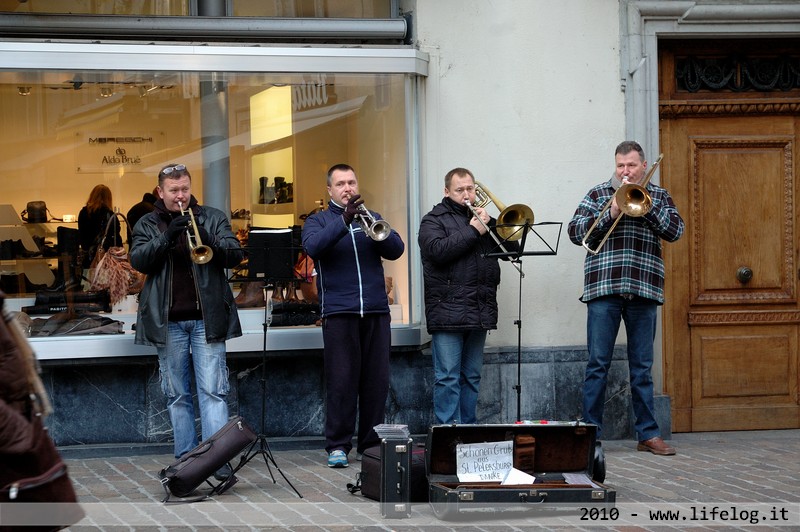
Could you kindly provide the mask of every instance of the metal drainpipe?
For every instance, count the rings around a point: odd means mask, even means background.
[[[211,73],[212,81],[200,81],[201,115],[201,136],[203,171],[203,203],[220,210],[229,216],[231,211],[230,206],[230,151],[228,126],[227,85],[222,76],[217,80],[217,73]],[[198,16],[227,16],[225,0],[197,0],[197,8]]]
[[[344,19],[268,18],[213,16],[175,16],[137,17],[118,15],[72,15],[50,14],[0,13],[0,34],[5,37],[22,36],[26,38],[71,38],[155,40],[218,41],[240,41],[243,37],[252,43],[267,39],[301,39],[310,41],[343,39],[350,40],[368,40],[400,42],[407,37],[408,22],[405,18],[387,19]]]

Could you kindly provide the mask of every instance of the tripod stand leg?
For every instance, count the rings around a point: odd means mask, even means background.
[[[259,455],[263,457],[273,483],[277,483],[272,470],[272,466],[276,469],[287,483],[297,495],[300,498],[304,498],[289,480],[280,468],[275,460],[268,443],[265,435],[260,434],[257,439],[251,446],[243,456],[239,464],[234,470],[234,473],[240,469],[254,458]]]

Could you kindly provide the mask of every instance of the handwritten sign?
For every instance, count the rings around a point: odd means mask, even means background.
[[[513,468],[513,442],[509,441],[469,444],[461,444],[456,446],[456,458],[457,474],[459,481],[464,482],[502,481],[509,470]]]

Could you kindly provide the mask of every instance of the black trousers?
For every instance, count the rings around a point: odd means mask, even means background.
[[[358,416],[357,452],[362,452],[366,449],[379,443],[379,439],[372,427],[384,422],[386,401],[389,387],[389,363],[391,343],[390,314],[377,314],[361,317],[355,314],[337,314],[323,319],[324,367],[326,390],[326,415],[325,424],[326,452],[340,449],[349,454]]]

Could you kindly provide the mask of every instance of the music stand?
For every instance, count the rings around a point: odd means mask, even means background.
[[[521,421],[521,358],[522,310],[522,282],[524,275],[522,268],[522,256],[545,256],[556,255],[560,241],[562,222],[541,222],[533,224],[527,222],[523,224],[498,224],[497,228],[505,227],[517,229],[496,245],[495,249],[503,249],[502,244],[511,241],[522,231],[522,235],[519,239],[519,246],[517,250],[484,253],[484,257],[507,258],[515,265],[519,275],[518,302],[518,316],[514,323],[517,327],[517,383],[514,387],[517,395],[517,421]],[[555,246],[551,245],[534,227],[557,226],[557,235]],[[530,233],[534,234],[538,239],[539,248],[525,252],[527,238]]]
[[[292,484],[277,464],[268,443],[266,433],[266,376],[267,354],[267,336],[271,318],[271,299],[266,292],[269,284],[294,278],[294,256],[297,250],[293,237],[294,233],[292,228],[286,229],[251,229],[248,238],[248,245],[245,249],[249,252],[248,269],[248,283],[261,280],[265,304],[264,309],[263,336],[261,359],[261,427],[257,438],[249,447],[234,470],[234,473],[259,455],[263,457],[271,478],[276,483],[271,467],[275,468],[298,496],[303,498],[299,491]]]

